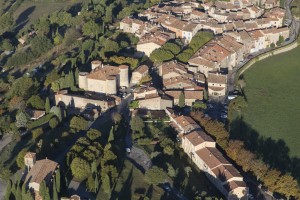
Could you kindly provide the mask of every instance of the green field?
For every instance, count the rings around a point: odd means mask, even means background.
[[[245,89],[245,93],[248,103],[248,107],[242,112],[243,120],[247,125],[248,129],[252,129],[265,138],[271,137],[274,140],[282,139],[286,144],[290,151],[288,155],[292,157],[295,156],[300,158],[300,77],[300,47],[286,53],[280,54],[256,63],[244,73],[244,79],[246,83]]]
[[[41,0],[37,1],[25,0],[14,13],[14,17],[17,25],[27,26],[37,20],[41,17],[49,14],[53,12],[61,10],[73,5],[82,1],[83,0],[71,0],[61,1]]]

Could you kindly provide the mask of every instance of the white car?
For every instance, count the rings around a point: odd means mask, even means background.
[[[226,114],[222,114],[220,117],[224,119],[226,119],[228,116]]]

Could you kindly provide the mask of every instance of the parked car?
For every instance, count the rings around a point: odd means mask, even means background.
[[[224,119],[226,119],[228,117],[227,114],[222,114],[220,117]]]
[[[172,190],[170,184],[169,183],[166,183],[162,184],[162,187],[165,191],[170,192]]]

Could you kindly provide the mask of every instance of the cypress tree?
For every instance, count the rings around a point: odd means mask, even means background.
[[[109,176],[106,174],[103,180],[103,184],[102,182],[103,186],[103,189],[106,194],[110,194],[111,191],[110,180]]]
[[[25,182],[22,186],[22,198],[23,200],[26,199],[26,186]]]
[[[98,190],[99,182],[98,176],[96,173],[95,182],[95,188],[94,186],[95,190],[95,194]]]
[[[80,69],[76,68],[75,73],[75,82],[77,86],[79,82],[78,83],[79,79],[78,81],[79,77],[79,70]]]
[[[20,182],[17,182],[16,187],[16,195],[15,196],[16,200],[22,200],[22,194],[21,189],[19,183]]]
[[[11,180],[9,180],[6,190],[4,198],[4,200],[9,200],[12,192],[12,184]]]
[[[56,188],[57,192],[60,193],[61,183],[60,184],[61,178],[60,170],[59,168],[56,172],[56,176],[55,180]]]
[[[110,131],[109,137],[108,140],[109,143],[113,141],[114,139],[114,127],[112,127]]]
[[[179,97],[179,103],[178,103],[180,108],[183,108],[185,105],[185,97],[183,92],[182,91]]]
[[[46,98],[45,107],[46,113],[49,113],[50,111],[51,106],[50,108],[50,102],[48,97]]]
[[[58,200],[58,195],[56,185],[57,184],[53,183],[53,200]]]

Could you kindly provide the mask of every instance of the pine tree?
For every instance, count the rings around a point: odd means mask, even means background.
[[[6,190],[4,198],[4,200],[9,200],[12,192],[12,184],[11,180],[9,180]]]
[[[56,176],[55,180],[56,188],[57,192],[60,193],[61,183],[60,185],[61,177],[60,170],[59,168],[56,172]]]
[[[109,138],[108,139],[108,143],[112,142],[114,139],[114,127],[112,127],[110,131]]]
[[[53,200],[58,200],[58,195],[56,185],[56,183],[53,183]]]
[[[50,107],[51,109],[49,98],[48,97],[46,98],[45,107],[46,113],[49,113],[50,111]]]

